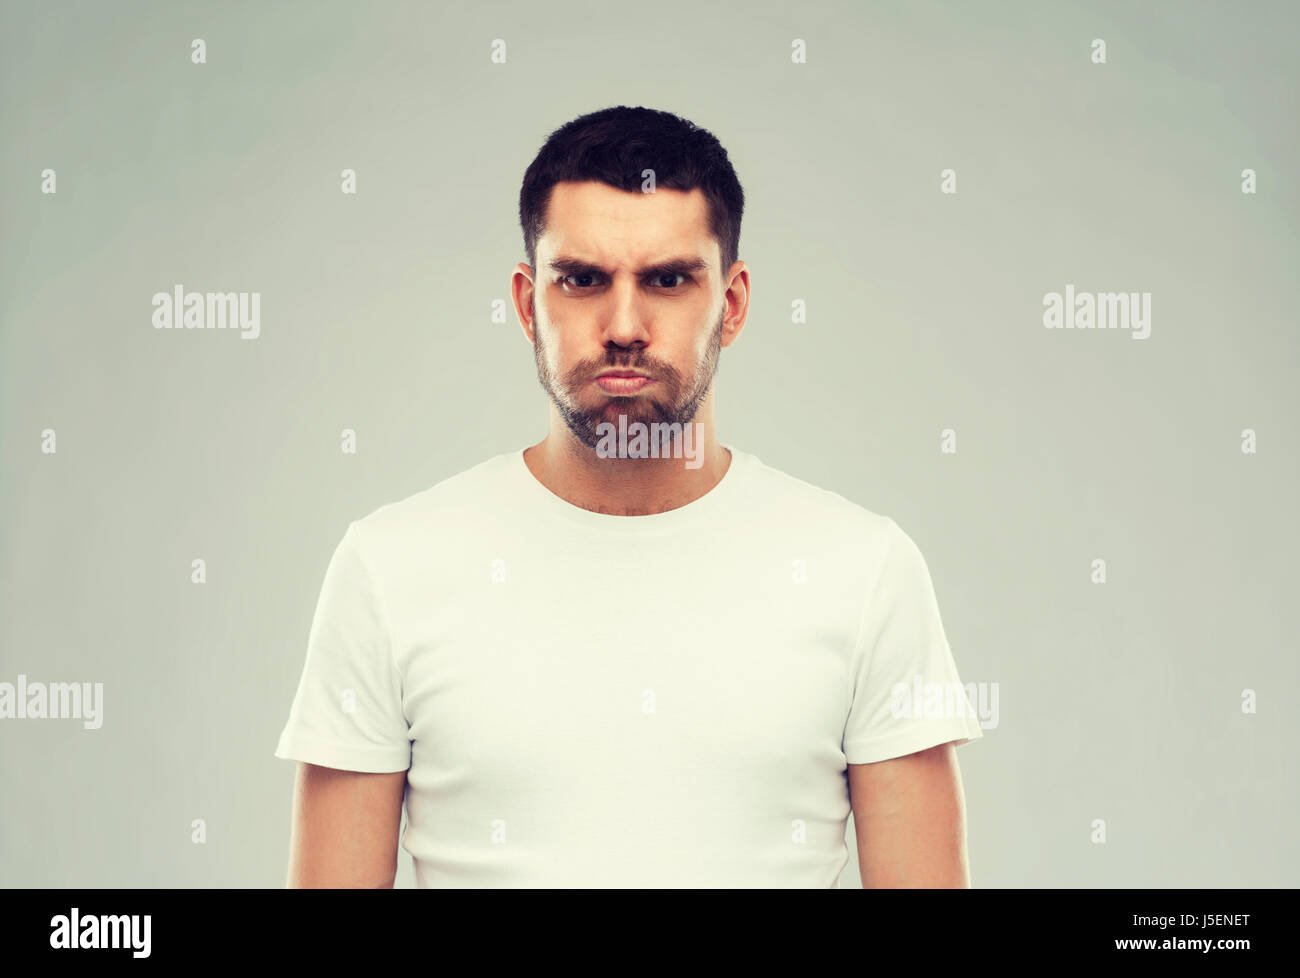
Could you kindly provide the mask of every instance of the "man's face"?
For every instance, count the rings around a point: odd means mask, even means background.
[[[532,301],[535,357],[540,381],[573,435],[592,449],[600,438],[597,425],[627,416],[627,422],[688,424],[710,391],[723,341],[724,289],[718,241],[709,233],[707,200],[698,189],[688,192],[660,189],[653,193],[626,192],[598,182],[563,182],[552,188],[544,233],[537,241]],[[597,380],[610,370],[642,373],[648,380]]]

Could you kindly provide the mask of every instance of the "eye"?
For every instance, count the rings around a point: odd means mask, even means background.
[[[679,285],[684,284],[687,280],[686,276],[676,273],[663,273],[655,277],[655,282],[658,287],[673,289],[679,287]],[[675,285],[664,285],[662,280],[669,279],[675,279],[683,280]]]
[[[582,279],[592,279],[596,278],[595,273],[577,273],[572,275],[566,276],[561,279],[561,284],[569,284],[571,280]],[[581,285],[574,283],[572,287],[580,289],[590,288],[590,285]]]

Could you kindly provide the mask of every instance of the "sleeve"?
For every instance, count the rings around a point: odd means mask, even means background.
[[[358,527],[352,522],[329,562],[312,622],[303,672],[274,756],[345,770],[379,773],[407,770],[411,764],[409,726],[403,714],[401,677],[394,664],[387,622],[378,590],[361,553]]]
[[[952,741],[964,744],[984,736],[967,690],[962,687],[942,624],[933,585],[924,558],[911,538],[890,518],[880,564],[865,605],[850,671],[852,694],[842,744],[847,764],[870,763],[904,755]]]

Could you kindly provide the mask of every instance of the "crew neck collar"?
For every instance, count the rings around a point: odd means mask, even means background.
[[[753,457],[729,444],[719,443],[731,453],[730,464],[719,481],[704,495],[682,506],[660,513],[629,516],[598,513],[574,505],[551,491],[534,476],[524,459],[524,453],[530,445],[506,454],[512,479],[520,484],[522,492],[532,507],[578,526],[605,533],[658,533],[716,518],[730,507],[752,469]]]

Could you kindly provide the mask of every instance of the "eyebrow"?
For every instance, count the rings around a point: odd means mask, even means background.
[[[710,264],[703,259],[695,256],[670,258],[635,270],[638,277],[654,275],[675,274],[685,275],[689,273],[707,270]],[[593,262],[569,256],[560,256],[548,263],[548,267],[551,271],[566,275],[587,274],[595,272],[609,277],[610,273]]]

